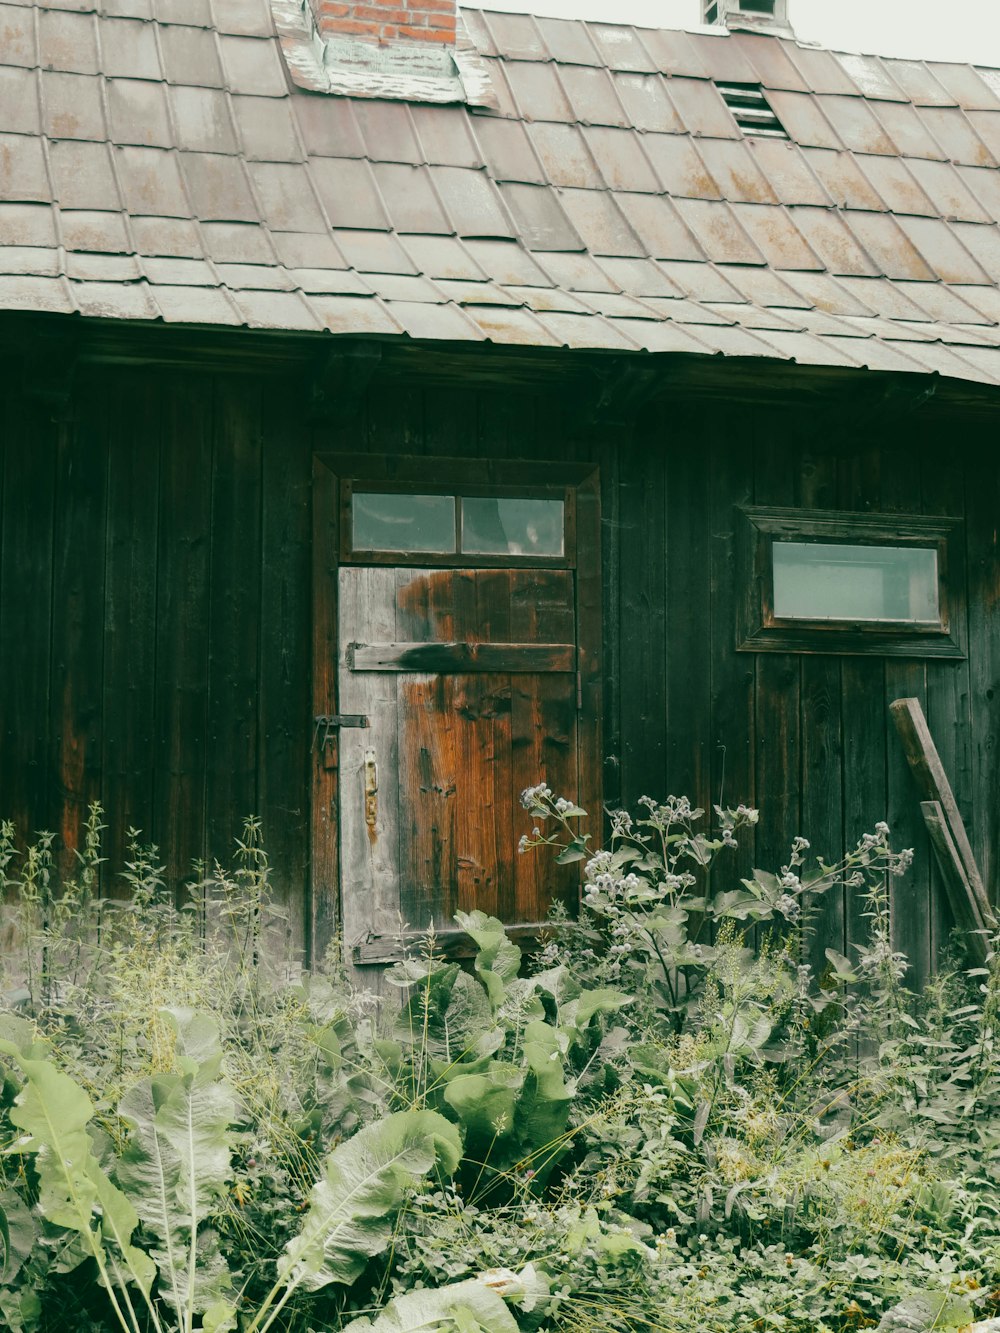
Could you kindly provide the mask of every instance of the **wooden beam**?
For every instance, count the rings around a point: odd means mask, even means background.
[[[350,950],[351,961],[356,965],[369,966],[384,965],[400,961],[411,951],[420,953],[428,937],[428,932],[407,930],[400,933],[372,933],[354,943]],[[478,948],[469,935],[457,927],[434,931],[434,956],[442,961],[451,961],[475,957]],[[527,951],[534,948],[540,935],[554,932],[559,928],[545,921],[505,925],[506,936]]]
[[[977,965],[985,964],[988,952],[987,926],[980,916],[979,905],[969,883],[963,864],[940,803],[936,801],[923,801],[920,807],[956,922],[965,934],[965,941],[970,954]]]
[[[571,644],[441,642],[407,642],[351,645],[348,651],[349,670],[360,672],[491,673],[518,673],[523,674],[568,673],[577,669],[577,648]]]
[[[929,729],[919,699],[903,698],[891,702],[890,709],[903,745],[910,768],[922,797],[925,801],[939,804],[973,900],[976,907],[977,917],[984,927],[993,928],[997,919],[982,880],[954,795]]]

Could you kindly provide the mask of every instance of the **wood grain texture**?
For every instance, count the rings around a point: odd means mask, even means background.
[[[962,856],[957,846],[948,820],[939,801],[921,802],[921,809],[955,919],[963,930],[963,941],[970,957],[977,966],[983,966],[987,961],[989,951],[986,932],[991,928],[981,914],[981,904],[969,881]]]

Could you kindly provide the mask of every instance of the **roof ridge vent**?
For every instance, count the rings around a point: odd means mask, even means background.
[[[702,0],[702,14],[704,22],[725,27],[759,32],[776,36],[793,37],[793,31],[788,20],[788,0]]]
[[[770,105],[760,84],[715,80],[715,85],[744,135],[789,139],[788,134]]]

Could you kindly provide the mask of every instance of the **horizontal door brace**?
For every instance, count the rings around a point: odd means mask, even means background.
[[[577,670],[577,647],[572,644],[521,643],[419,642],[394,642],[373,644],[354,643],[347,647],[347,666],[354,672],[417,672],[434,674],[453,673],[571,673]]]

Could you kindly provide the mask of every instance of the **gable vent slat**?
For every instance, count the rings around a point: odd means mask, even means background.
[[[715,81],[715,85],[740,128],[744,134],[785,138],[789,137],[776,114],[769,104],[761,85]]]

